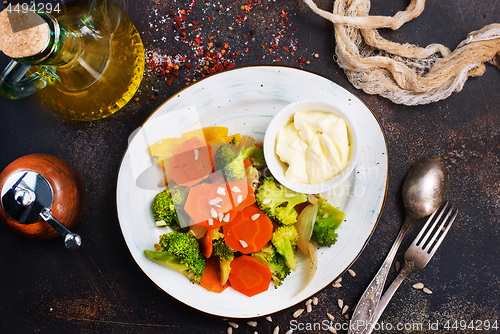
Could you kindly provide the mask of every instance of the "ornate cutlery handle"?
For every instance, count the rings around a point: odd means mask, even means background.
[[[350,324],[348,334],[359,334],[366,333],[367,330],[375,325],[372,320],[374,315],[375,310],[380,300],[388,273],[401,242],[408,228],[414,220],[407,217],[393,245],[381,267],[363,294],[354,311]]]
[[[380,299],[380,300],[373,314],[371,321],[372,325],[367,328],[364,334],[370,334],[392,297],[403,281],[410,273],[417,269],[414,265],[413,261],[405,262],[405,264],[396,278],[392,283],[387,290]]]

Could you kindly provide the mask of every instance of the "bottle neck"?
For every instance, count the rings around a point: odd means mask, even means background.
[[[84,17],[84,23],[93,30],[99,34],[105,35],[107,34],[111,34],[115,31],[119,24],[121,20],[121,13],[116,4],[107,0],[88,0],[88,9]]]
[[[22,64],[29,65],[47,65],[60,66],[69,63],[77,57],[81,51],[79,39],[74,31],[70,31],[60,26],[59,23],[52,15],[44,13],[45,14],[40,14],[49,26],[50,32],[50,39],[48,45],[43,51],[36,55],[22,58],[14,59]]]

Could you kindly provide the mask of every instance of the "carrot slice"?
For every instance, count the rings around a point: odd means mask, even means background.
[[[234,290],[238,291],[250,297],[268,290],[272,278],[272,274],[268,266],[255,258],[247,255],[243,255],[231,261],[231,271],[229,275],[229,281]]]
[[[187,200],[184,208],[187,214],[190,216],[194,223],[209,229],[217,228],[230,222],[235,216],[235,214],[228,213],[232,207],[226,184],[218,185],[205,183],[201,183],[190,188]]]
[[[210,258],[212,253],[213,247],[212,239],[213,240],[212,234],[212,230],[208,229],[204,236],[199,239],[198,240],[202,254],[207,258]]]
[[[240,211],[246,207],[256,202],[253,188],[248,184],[246,179],[239,179],[241,180],[228,181],[227,184],[230,191],[233,207],[235,211]]]
[[[192,137],[180,145],[176,153],[171,160],[168,167],[168,172],[171,177],[177,184],[185,186],[191,186],[201,181],[209,176],[213,169],[210,148],[206,143],[196,137]]]
[[[195,224],[197,224],[206,221],[212,217],[210,211],[211,207],[209,203],[209,197],[212,190],[213,185],[206,183],[201,183],[190,188],[186,202],[184,208],[186,212],[191,218]]]
[[[229,281],[222,285],[220,283],[218,275],[219,264],[219,260],[215,257],[211,257],[206,260],[205,270],[201,280],[200,285],[209,291],[213,292],[220,293],[230,286],[230,282]]]
[[[273,225],[271,220],[255,205],[250,205],[240,211],[231,223],[223,226],[223,232],[225,237],[225,241],[228,246],[242,253],[247,254],[257,252],[271,240],[273,231]]]

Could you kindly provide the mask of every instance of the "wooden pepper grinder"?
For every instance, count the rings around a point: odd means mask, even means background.
[[[1,204],[0,209],[0,219],[10,230],[19,235],[31,239],[51,239],[60,234],[64,237],[66,247],[72,249],[81,246],[81,237],[77,234],[71,233],[69,229],[73,227],[81,217],[85,204],[85,189],[82,178],[74,168],[62,159],[48,154],[33,154],[19,158],[7,166],[0,175]]]

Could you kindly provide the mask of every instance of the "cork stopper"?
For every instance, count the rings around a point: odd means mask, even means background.
[[[24,13],[7,12],[5,8],[0,14],[0,50],[6,55],[12,58],[22,58],[36,55],[46,48],[50,40],[50,29],[46,21],[37,14],[31,11]]]

